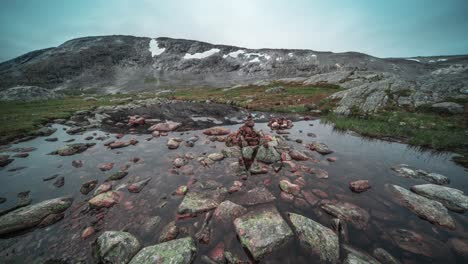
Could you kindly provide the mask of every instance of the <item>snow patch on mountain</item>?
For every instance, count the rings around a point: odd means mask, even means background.
[[[190,54],[188,53],[187,52],[183,58],[186,59],[201,59],[206,58],[219,52],[220,52],[220,49],[214,48],[207,51],[200,53]]]
[[[149,49],[152,55],[152,57],[157,56],[161,54],[165,51],[165,48],[159,48],[159,45],[157,40],[153,39],[151,39],[150,43],[150,47]]]

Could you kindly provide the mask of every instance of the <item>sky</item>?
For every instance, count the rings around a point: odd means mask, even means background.
[[[68,40],[78,37],[119,34],[152,37],[166,37],[192,39],[218,44],[224,44],[252,48],[292,48],[339,52],[356,51],[379,57],[402,57],[442,55],[468,54],[468,0],[230,0],[83,0],[75,1],[53,0],[0,0],[0,61],[4,61],[34,50],[57,46]]]

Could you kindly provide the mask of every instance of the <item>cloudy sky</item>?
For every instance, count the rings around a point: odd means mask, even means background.
[[[0,2],[0,62],[33,50],[56,46],[72,38],[87,36],[119,34],[154,37],[164,36],[178,38],[194,39],[219,44],[227,44],[252,48],[296,48],[338,52],[349,51],[358,51],[381,57],[403,57],[423,55],[435,55],[468,54],[468,0],[305,0],[131,0],[84,0],[74,1],[52,0],[6,0]]]

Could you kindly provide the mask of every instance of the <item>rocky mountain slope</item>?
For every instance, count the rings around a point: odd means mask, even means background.
[[[468,91],[468,56],[449,56],[381,59],[357,52],[336,53],[307,50],[267,49],[250,49],[181,39],[136,37],[132,36],[99,36],[73,39],[57,47],[30,52],[12,60],[0,63],[0,92],[5,99],[5,90],[19,86],[32,86],[57,91],[89,91],[106,93],[117,92],[157,91],[171,87],[226,87],[252,84],[265,85],[275,80],[279,80],[301,84],[336,84],[348,89],[332,96],[338,103],[337,113],[349,113],[354,106],[364,111],[374,111],[390,103],[405,107],[413,107],[467,97]]]

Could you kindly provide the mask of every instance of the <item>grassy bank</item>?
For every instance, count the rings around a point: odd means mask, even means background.
[[[465,156],[463,157],[454,158],[456,162],[468,167],[468,121],[465,115],[441,115],[436,113],[418,112],[393,111],[391,112],[382,112],[375,114],[363,116],[363,115],[345,117],[330,113],[322,117],[322,121],[333,123],[336,129],[341,130],[352,130],[364,136],[379,138],[389,138],[398,140],[413,145],[443,151],[452,151]]]
[[[175,93],[170,95],[177,99],[184,100],[204,101],[209,100],[214,102],[231,104],[250,109],[259,111],[282,112],[295,112],[299,113],[307,111],[305,105],[318,103],[331,94],[341,90],[339,87],[331,85],[317,86],[308,86],[289,84],[273,84],[268,86],[251,86],[232,89],[227,90],[220,88],[188,89],[177,90]],[[279,93],[266,93],[265,91],[273,87],[277,87],[279,85],[283,86],[286,91]]]

